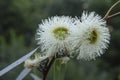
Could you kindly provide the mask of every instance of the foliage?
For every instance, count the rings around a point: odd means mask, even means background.
[[[60,15],[79,16],[81,16],[82,11],[84,10],[91,11],[95,11],[102,16],[104,16],[107,11],[110,7],[116,0],[67,0],[0,0],[0,70],[2,69],[22,56],[34,48],[36,44],[35,43],[34,36],[39,23],[42,21],[40,20],[51,16]],[[110,27],[111,31],[112,29],[111,36],[111,43],[109,48],[103,56],[99,58],[95,61],[81,61],[77,62],[73,60],[68,63],[65,72],[61,72],[65,74],[65,76],[64,80],[114,80],[120,80],[120,56],[119,52],[120,46],[120,29],[119,25],[120,21],[119,17],[111,20],[107,22]],[[23,68],[23,65],[20,65],[20,66],[11,71],[0,78],[0,80],[14,80]],[[111,13],[111,14],[119,11],[120,7],[120,6],[117,6]],[[49,74],[48,80],[53,78],[53,74],[52,69]],[[28,80],[27,79],[31,80],[29,76],[24,79]],[[38,76],[40,75],[38,72],[33,71],[35,74],[36,72]]]

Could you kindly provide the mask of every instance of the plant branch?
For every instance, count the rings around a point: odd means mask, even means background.
[[[103,18],[104,19],[106,19],[111,11],[116,5],[120,3],[120,0],[117,1],[117,2],[112,5]]]
[[[105,19],[104,17],[104,20],[108,20],[118,16],[120,16],[120,12],[118,12],[116,13],[111,15],[106,17]]]
[[[53,57],[48,65],[46,69],[48,69],[44,72],[43,73],[43,80],[46,80],[47,76],[48,73],[51,67],[55,60],[55,59],[54,55]]]

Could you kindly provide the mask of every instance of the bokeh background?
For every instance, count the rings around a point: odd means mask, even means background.
[[[37,47],[36,43],[35,38],[36,29],[38,28],[38,24],[40,24],[43,18],[44,19],[45,19],[49,17],[59,15],[57,16],[63,15],[75,17],[76,16],[80,17],[83,11],[85,10],[89,12],[94,11],[98,14],[102,16],[104,16],[107,11],[117,0],[0,0],[0,70],[1,70],[5,67],[32,50]],[[111,39],[109,47],[107,51],[100,57],[95,60],[89,61],[85,61],[79,60],[81,61],[74,60],[70,60],[72,61],[68,62],[67,67],[68,68],[64,69],[63,68],[64,80],[120,80],[120,16],[115,18],[108,21],[107,22],[111,30]],[[23,64],[20,65],[6,74],[4,76],[0,77],[0,80],[15,80],[16,78],[19,74],[24,68]],[[110,14],[116,13],[116,12],[120,11],[120,4],[114,8]],[[36,70],[33,70],[32,72],[41,77],[43,76]],[[48,80],[52,80],[52,70],[51,70],[48,77]],[[23,80],[33,80],[29,75]]]

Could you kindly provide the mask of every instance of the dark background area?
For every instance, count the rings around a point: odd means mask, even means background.
[[[117,0],[0,0],[0,70],[1,70],[5,67],[32,50],[38,45],[36,45],[35,36],[36,30],[43,19],[45,19],[49,17],[59,15],[57,16],[63,15],[75,17],[76,16],[80,17],[83,11],[85,10],[89,12],[94,11],[103,17],[107,11]],[[111,39],[109,47],[103,55],[95,60],[89,61],[83,61],[71,60],[67,65],[67,69],[63,72],[65,75],[64,80],[120,80],[120,16],[115,18],[108,21],[107,22],[108,25],[111,29]],[[4,76],[0,77],[0,80],[15,80],[24,67],[22,63],[21,65],[10,71],[6,74]],[[110,14],[116,13],[116,12],[120,11],[120,4],[114,8]],[[33,80],[29,75],[24,79],[27,80]],[[39,76],[41,74],[35,70],[33,70],[34,73]],[[49,75],[48,80],[52,80],[52,76],[50,75]],[[52,70],[51,72],[49,74],[52,74]]]

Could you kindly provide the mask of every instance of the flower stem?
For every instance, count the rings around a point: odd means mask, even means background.
[[[43,80],[46,80],[47,76],[48,73],[51,67],[55,60],[55,59],[54,55],[53,57],[48,65],[46,69],[47,69],[47,70],[43,72]]]
[[[105,18],[104,20],[108,20],[118,16],[120,16],[120,12],[118,12],[116,13],[111,15]]]
[[[111,11],[116,5],[120,3],[120,0],[117,1],[117,2],[112,5],[103,18],[103,19],[107,20],[106,19]]]

